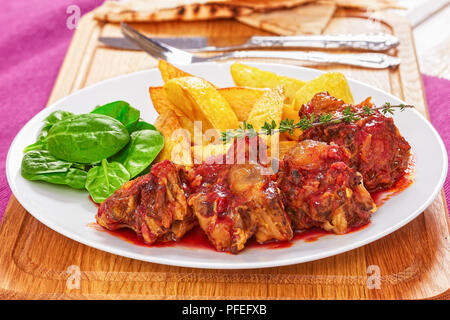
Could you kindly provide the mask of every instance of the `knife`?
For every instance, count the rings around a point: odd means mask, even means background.
[[[276,48],[309,48],[332,49],[354,49],[376,51],[384,51],[395,47],[399,45],[399,41],[397,37],[388,34],[380,33],[375,34],[341,35],[323,35],[301,36],[255,36],[244,38],[232,38],[234,45],[229,45],[229,38],[186,37],[155,37],[154,40],[165,43],[174,47],[187,50],[194,52],[206,52],[229,51],[247,49]],[[119,37],[100,37],[99,41],[107,46],[120,49],[133,50],[141,50],[137,45],[125,38]]]

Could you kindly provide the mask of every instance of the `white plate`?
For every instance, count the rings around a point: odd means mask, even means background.
[[[287,265],[315,260],[341,253],[367,244],[389,234],[418,216],[431,202],[441,189],[446,176],[447,164],[447,155],[441,139],[431,124],[413,109],[395,113],[395,121],[401,133],[411,145],[416,158],[415,181],[408,189],[386,202],[373,216],[371,225],[361,231],[344,235],[327,235],[314,242],[297,241],[290,247],[281,249],[251,248],[237,255],[232,255],[205,249],[195,249],[177,246],[173,247],[146,247],[134,245],[107,233],[98,231],[87,225],[95,221],[96,207],[90,201],[86,192],[40,182],[30,182],[21,177],[20,168],[24,147],[34,142],[42,125],[42,120],[52,112],[61,109],[77,113],[88,113],[97,105],[117,100],[124,100],[140,110],[144,121],[153,122],[157,116],[149,98],[148,87],[163,85],[158,69],[152,69],[123,76],[105,81],[77,92],[53,104],[42,111],[26,124],[13,141],[8,154],[6,168],[8,181],[14,195],[27,211],[40,221],[52,229],[72,239],[101,250],[135,259],[157,263],[180,266],[200,268],[229,269],[260,268]],[[182,67],[188,72],[205,78],[218,86],[234,86],[230,73],[230,64],[203,63]],[[403,102],[389,94],[360,82],[349,80],[356,102],[372,95],[374,102],[378,105],[388,101],[395,105]],[[305,80],[317,77],[321,72],[316,70],[285,65],[251,63],[252,65],[281,74]]]

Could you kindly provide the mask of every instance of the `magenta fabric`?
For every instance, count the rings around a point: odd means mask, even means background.
[[[1,120],[0,143],[0,220],[3,215],[11,192],[6,180],[5,169],[6,154],[13,139],[23,125],[45,106],[74,31],[67,28],[66,21],[69,15],[66,11],[69,5],[77,5],[81,10],[81,15],[102,4],[103,0],[15,0],[13,1],[3,1],[0,13],[0,21],[3,31],[0,35],[0,100]],[[431,120],[442,136],[447,148],[450,149],[450,132],[447,123],[449,119],[449,109],[447,105],[450,100],[450,81],[424,75],[424,83],[430,110]],[[447,178],[445,186],[447,200],[450,196],[450,183]]]
[[[450,80],[424,75],[423,76],[423,80],[427,102],[429,108],[430,120],[433,125],[441,136],[446,148],[448,154],[450,151],[450,128],[449,124],[450,118]],[[450,199],[450,179],[448,173],[444,186],[444,190],[447,203],[447,207],[449,207]]]
[[[101,4],[104,0],[15,0],[13,1],[2,1],[2,10],[0,10],[0,21],[2,28],[0,35],[0,112],[1,116],[0,145],[0,219],[1,219],[11,194],[6,178],[5,169],[5,162],[8,149],[13,139],[20,129],[28,121],[45,106],[50,94],[74,31],[67,27],[66,21],[70,15],[65,12],[70,5],[77,5],[80,9],[81,14],[87,13]]]

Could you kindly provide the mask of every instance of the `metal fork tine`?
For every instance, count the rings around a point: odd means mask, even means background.
[[[152,54],[152,55],[165,60],[165,55],[164,53],[169,51],[157,43],[153,42],[142,34],[135,30],[135,29],[124,23],[121,23],[121,30],[124,35],[132,40],[145,50]]]
[[[193,58],[192,54],[182,50],[178,49],[166,44],[155,41],[147,37],[133,28],[127,24],[122,22],[121,25],[121,30],[123,35],[134,42],[144,50],[151,54],[152,56],[169,61],[175,61],[181,63],[188,63],[192,62]]]
[[[150,48],[154,48],[163,52],[167,52],[170,51],[161,44],[150,39],[131,27],[127,24],[122,22],[121,24],[121,28],[122,32],[126,32],[129,36],[133,37],[135,40],[140,41],[145,44]]]

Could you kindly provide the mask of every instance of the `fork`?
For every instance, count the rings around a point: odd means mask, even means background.
[[[330,54],[319,52],[268,51],[240,51],[226,52],[221,54],[205,57],[179,49],[163,43],[150,39],[127,24],[122,22],[120,26],[123,35],[130,40],[138,45],[141,49],[145,51],[155,58],[162,59],[170,63],[184,65],[201,62],[229,60],[230,59],[260,58],[273,59],[284,59],[298,61],[310,62],[322,64],[338,64],[355,66],[378,69],[382,69],[390,67],[395,67],[399,65],[401,59],[384,54],[376,53],[342,54]]]

